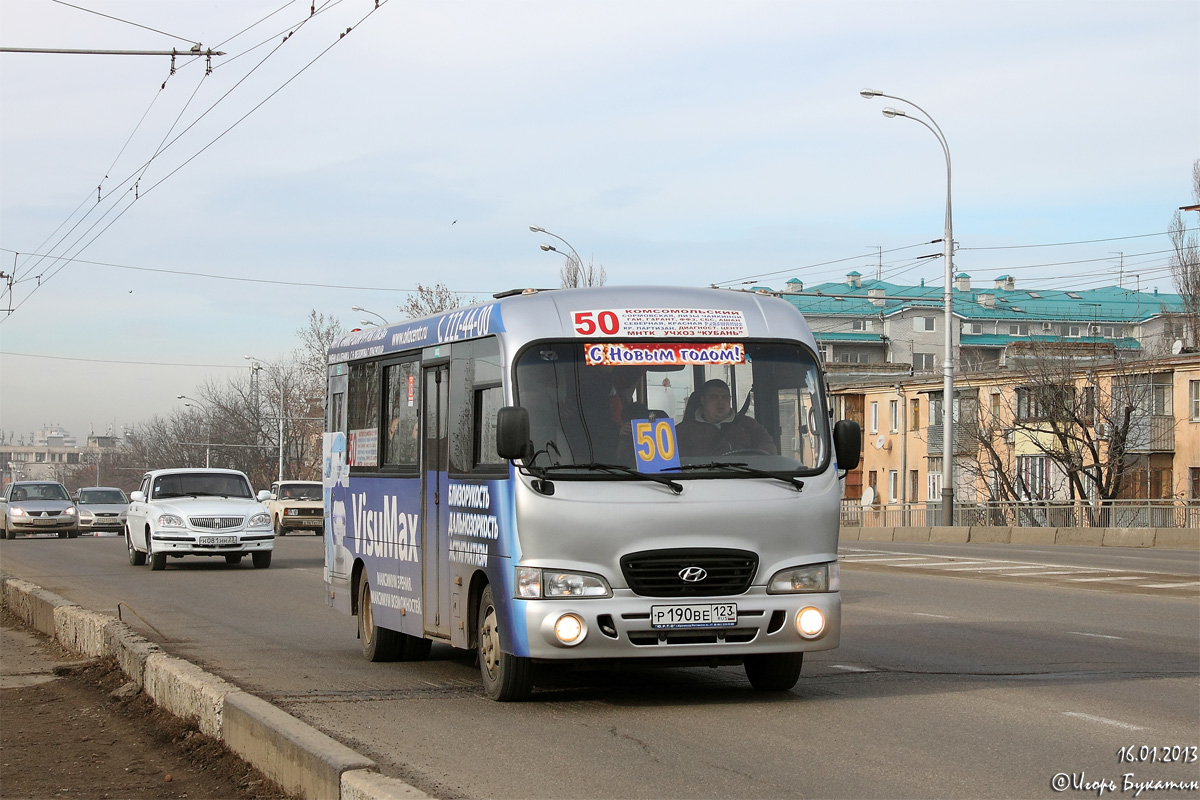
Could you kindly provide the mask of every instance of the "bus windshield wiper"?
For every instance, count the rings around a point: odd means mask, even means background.
[[[666,486],[676,494],[682,493],[683,486],[670,478],[654,473],[646,473],[640,472],[633,468],[623,465],[593,462],[578,464],[556,464],[538,468],[543,475],[553,472],[561,472],[575,469],[602,472],[613,475],[623,475],[642,480],[656,482]]]
[[[755,476],[779,480],[794,486],[798,492],[803,489],[804,482],[795,477],[753,468],[742,462],[707,462],[709,463],[683,465],[677,468],[682,471],[705,470],[731,470]],[[676,469],[674,466],[667,469]]]

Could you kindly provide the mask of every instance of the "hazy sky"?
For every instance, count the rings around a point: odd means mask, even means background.
[[[348,0],[284,2],[280,0],[2,0],[0,46],[126,50],[220,49],[206,77],[203,59],[156,57],[0,53],[0,270],[17,277],[0,323],[0,431],[22,434],[55,423],[80,436],[170,413],[201,383],[247,369],[246,353],[271,361],[290,353],[311,309],[357,327],[363,306],[391,320],[415,284],[438,282],[479,299],[512,287],[557,287],[561,261],[528,226],[543,226],[606,269],[610,284],[731,285],[840,280],[851,269],[899,282],[943,283],[937,246],[916,246],[943,236],[945,157],[930,130],[879,112],[897,101],[859,97],[866,86],[919,103],[946,133],[952,157],[956,267],[980,282],[1008,272],[1025,288],[1087,288],[1118,283],[1170,292],[1165,231],[1176,208],[1191,202],[1191,165],[1200,154],[1200,4],[1193,0],[974,2],[535,1],[423,2]]]

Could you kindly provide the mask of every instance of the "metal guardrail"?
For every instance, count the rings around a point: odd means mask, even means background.
[[[1200,500],[1116,500],[1099,502],[1081,501],[1037,501],[973,503],[955,502],[953,522],[955,526],[970,526],[1082,528],[1200,528]],[[847,526],[878,527],[928,527],[941,525],[941,503],[935,501],[919,503],[862,505],[860,501],[842,500],[841,524]]]

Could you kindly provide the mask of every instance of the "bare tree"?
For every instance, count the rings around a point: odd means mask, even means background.
[[[397,308],[406,319],[413,319],[457,308],[477,302],[476,297],[466,298],[462,295],[451,290],[444,283],[438,282],[430,286],[418,283],[416,291],[408,295],[405,302]]]
[[[607,277],[605,268],[601,265],[597,266],[591,260],[585,267],[577,257],[570,255],[560,270],[561,288],[573,288],[597,286],[601,286],[606,283]]]
[[[964,424],[959,427],[978,449],[978,458],[960,461],[964,473],[973,475],[992,500],[1089,500],[1094,505],[1140,493],[1142,485],[1152,482],[1150,466],[1142,454],[1152,451],[1174,426],[1169,407],[1170,384],[1151,361],[1117,357],[1103,363],[1084,359],[1075,347],[1042,345],[1017,362],[1018,380],[980,389],[991,395],[980,399],[975,425]]]
[[[1183,299],[1185,308],[1187,345],[1192,349],[1200,349],[1200,242],[1194,230],[1189,232],[1184,222],[1181,211],[1176,211],[1168,230],[1174,250],[1170,263],[1174,287]],[[1193,163],[1193,202],[1200,206],[1200,158]]]

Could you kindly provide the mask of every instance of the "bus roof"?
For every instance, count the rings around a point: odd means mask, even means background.
[[[335,343],[329,350],[329,364],[353,361],[491,335],[499,335],[513,348],[532,340],[572,338],[619,339],[629,338],[743,340],[753,338],[794,339],[805,343],[815,350],[815,342],[806,321],[793,305],[772,295],[737,290],[667,286],[609,286],[577,289],[535,290],[519,293],[505,293],[491,301],[421,318],[352,332]]]

